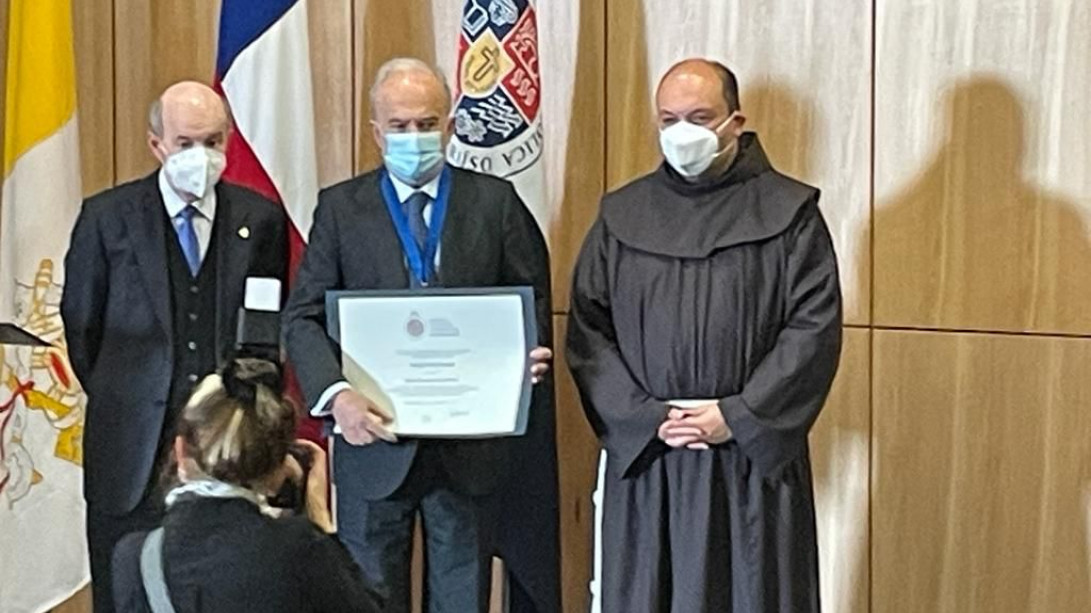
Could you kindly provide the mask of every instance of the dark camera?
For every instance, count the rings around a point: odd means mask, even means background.
[[[280,314],[276,312],[253,310],[243,307],[239,308],[235,352],[237,357],[249,357],[263,359],[276,363],[280,362]]]
[[[294,458],[302,469],[302,475],[298,482],[290,478],[285,480],[278,492],[266,501],[271,506],[291,510],[301,514],[305,513],[306,495],[306,486],[310,470],[314,460],[311,449],[299,443],[294,443],[289,447],[288,454]]]

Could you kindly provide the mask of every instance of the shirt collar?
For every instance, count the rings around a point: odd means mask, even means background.
[[[438,193],[440,180],[443,173],[439,173],[431,180],[417,189],[405,183],[393,175],[393,173],[387,172],[388,175],[395,189],[399,202],[404,203],[413,194],[419,191],[425,193],[432,201],[436,200]]]
[[[168,216],[173,220],[189,203],[185,202],[170,185],[164,170],[160,169],[158,176],[158,184]],[[196,207],[199,213],[210,221],[214,219],[216,208],[216,191],[213,187],[203,199],[193,202],[192,205]]]

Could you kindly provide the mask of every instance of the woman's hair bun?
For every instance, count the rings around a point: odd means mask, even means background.
[[[279,393],[281,389],[282,374],[280,365],[272,361],[255,358],[233,358],[222,368],[221,375],[224,389],[228,396],[250,407],[255,407],[258,391],[258,386],[264,386],[275,393]]]

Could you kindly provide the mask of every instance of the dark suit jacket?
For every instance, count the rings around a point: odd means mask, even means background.
[[[66,281],[61,306],[70,361],[88,397],[84,436],[84,495],[89,504],[104,512],[124,515],[136,507],[151,481],[165,417],[174,359],[170,284],[167,266],[167,221],[156,172],[144,178],[111,189],[85,200],[75,226],[65,261]],[[215,332],[218,362],[225,360],[234,345],[238,309],[243,303],[245,280],[249,275],[285,279],[287,268],[287,227],[283,208],[246,189],[221,183],[217,187],[216,227],[217,286]]]
[[[310,407],[329,386],[342,379],[339,349],[326,333],[325,293],[330,290],[403,289],[410,285],[402,248],[382,196],[380,186],[381,170],[376,170],[321,191],[309,243],[284,312],[287,350]],[[446,218],[441,238],[439,281],[445,287],[532,286],[535,290],[539,343],[550,345],[550,271],[547,247],[534,219],[509,182],[497,178],[452,168],[452,181]],[[393,493],[406,478],[419,443],[408,438],[396,444],[378,442],[360,448],[341,443],[334,454],[334,473],[339,495],[381,499]],[[506,474],[513,438],[428,442],[442,448],[444,467],[454,487],[473,496],[491,491]]]
[[[296,517],[276,520],[263,516],[253,504],[245,500],[205,498],[179,501],[171,508],[164,521],[163,566],[171,601],[177,613],[204,613],[250,611],[269,613],[346,612],[377,613],[379,609],[359,570],[335,537],[320,533],[306,518]],[[124,536],[114,552],[113,583],[116,608],[121,613],[150,613],[140,571],[140,556],[146,531]]]

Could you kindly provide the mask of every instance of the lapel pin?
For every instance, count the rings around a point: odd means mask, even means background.
[[[244,239],[248,239],[250,236],[250,229],[246,226],[241,226],[238,231],[238,236]]]

